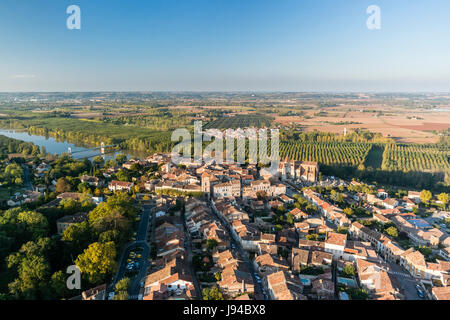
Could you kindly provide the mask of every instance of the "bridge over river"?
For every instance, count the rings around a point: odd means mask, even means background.
[[[0,135],[19,140],[33,143],[41,148],[44,147],[46,152],[52,154],[58,154],[69,153],[75,158],[81,159],[83,158],[87,158],[91,159],[96,156],[101,156],[106,160],[110,158],[114,158],[116,154],[126,154],[128,157],[139,158],[149,156],[144,152],[129,150],[123,150],[119,148],[117,144],[106,145],[100,141],[100,145],[89,147],[79,145],[66,141],[61,141],[51,137],[31,134],[25,131],[19,131],[12,129],[0,129]]]
[[[67,153],[72,156],[78,157],[85,153],[89,153],[88,158],[91,158],[97,156],[103,156],[107,154],[117,153],[116,152],[118,151],[115,149],[111,149],[116,147],[119,145],[105,145],[104,142],[101,142],[101,145],[96,147],[88,148],[84,148],[80,150],[76,150],[74,151],[73,152],[72,147],[68,146]],[[92,152],[97,152],[93,155]]]

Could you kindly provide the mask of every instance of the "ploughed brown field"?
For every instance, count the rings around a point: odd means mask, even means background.
[[[346,127],[348,132],[358,128],[381,133],[385,136],[393,138],[398,142],[407,143],[436,143],[440,137],[431,131],[441,131],[450,128],[450,112],[440,111],[434,111],[422,109],[414,109],[407,113],[405,109],[390,109],[379,106],[372,106],[374,110],[381,111],[382,115],[372,112],[363,112],[353,105],[351,110],[343,110],[342,105],[340,108],[322,108],[326,113],[321,116],[317,115],[319,110],[305,110],[303,116],[281,116],[275,115],[275,122],[284,125],[297,125],[302,126],[305,131],[309,132],[314,130],[341,133],[343,133]]]
[[[421,125],[401,126],[403,128],[412,130],[423,131],[428,131],[439,130],[437,131],[444,130],[450,128],[450,124],[442,123],[424,123]]]

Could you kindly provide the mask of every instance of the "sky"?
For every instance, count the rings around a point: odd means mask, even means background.
[[[383,91],[450,92],[450,1],[446,0],[303,0],[68,0],[0,0],[0,92],[21,91],[317,91],[353,92],[360,91]],[[81,30],[69,30],[65,24],[69,15],[65,12],[69,5],[78,5],[81,10]],[[381,30],[369,30],[365,24],[369,16],[366,11],[370,5],[377,5],[381,10]]]

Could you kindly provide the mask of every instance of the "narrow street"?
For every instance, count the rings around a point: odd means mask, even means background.
[[[211,207],[212,214],[220,220],[226,229],[231,240],[231,242],[235,247],[238,252],[240,257],[243,259],[247,266],[249,274],[251,274],[254,285],[254,289],[256,300],[263,300],[263,288],[261,283],[258,283],[256,277],[255,278],[256,272],[252,261],[250,261],[248,253],[243,249],[240,243],[233,238],[232,233],[229,226],[229,222],[225,221],[215,213]]]
[[[118,269],[113,281],[109,286],[107,290],[107,296],[111,292],[113,292],[115,284],[120,280],[125,277],[127,262],[130,252],[138,248],[142,248],[142,252],[138,252],[143,256],[139,261],[140,265],[138,274],[134,276],[131,280],[129,291],[129,296],[135,299],[138,297],[140,289],[140,283],[145,276],[148,268],[150,264],[149,260],[150,254],[150,248],[146,240],[149,222],[151,221],[153,205],[144,205],[137,231],[136,241],[133,242],[127,245],[122,254],[119,264]]]
[[[396,264],[391,262],[387,262],[389,269],[386,271],[393,276],[397,281],[400,284],[402,292],[405,296],[405,300],[426,300],[426,295],[424,294],[425,298],[419,298],[416,288],[416,284],[420,286],[420,283],[408,273],[403,268]]]
[[[202,291],[201,285],[197,277],[193,263],[192,240],[188,229],[187,228],[185,218],[185,211],[183,206],[182,216],[182,220],[185,238],[184,244],[186,252],[186,258],[189,269],[190,274],[191,273],[193,281],[196,294],[197,298],[201,300],[203,296]]]
[[[333,260],[332,263],[332,281],[334,285],[335,290],[334,294],[334,298],[335,300],[339,300],[339,297],[337,285],[338,284],[337,279],[337,262]]]
[[[31,182],[30,174],[29,169],[27,165],[23,164],[22,166],[24,175],[23,179],[24,187],[27,191],[33,191],[33,186]]]
[[[254,289],[255,295],[256,300],[264,300],[263,295],[263,289],[262,284],[257,282],[257,280],[255,276],[256,275],[256,271],[252,262],[249,258],[249,257],[248,253],[244,250],[239,242],[235,241],[233,237],[231,237],[231,234],[229,229],[228,231],[232,240],[230,241],[234,244],[238,251],[240,256],[245,262],[247,264],[248,270],[251,274],[254,285]]]
[[[185,224],[184,218],[183,217],[183,222],[185,237],[185,242],[186,258],[190,273],[191,273],[194,285],[195,291],[197,296],[201,301],[202,297],[202,290],[201,285],[197,277],[194,266],[193,265],[192,240],[188,231]]]

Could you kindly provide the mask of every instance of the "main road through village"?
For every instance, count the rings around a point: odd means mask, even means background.
[[[138,248],[142,248],[142,251],[138,252],[142,255],[142,258],[138,260],[139,264],[138,273],[132,276],[129,291],[129,299],[137,299],[141,288],[140,283],[145,277],[149,266],[150,248],[147,242],[147,234],[149,226],[153,218],[153,209],[154,205],[150,203],[142,205],[141,221],[140,219],[137,230],[136,240],[131,243],[129,243],[123,251],[119,263],[118,270],[112,282],[107,290],[107,296],[111,292],[113,292],[115,284],[120,280],[125,277],[127,262],[130,252]]]

